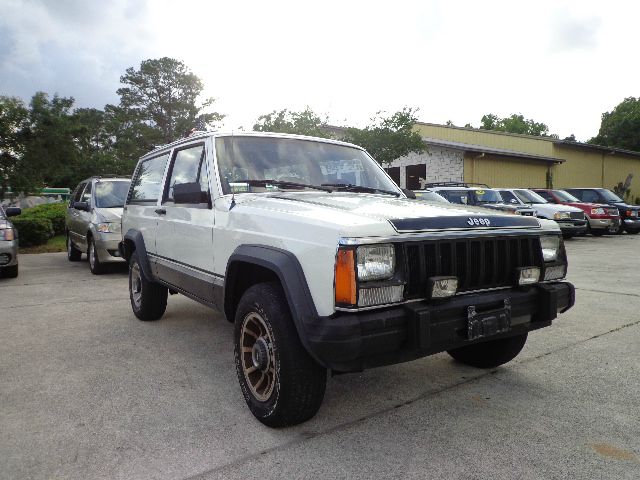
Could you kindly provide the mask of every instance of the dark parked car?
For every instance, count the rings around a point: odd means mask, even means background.
[[[621,220],[621,224],[615,233],[622,233],[623,230],[631,234],[636,234],[640,232],[640,206],[628,204],[612,191],[604,188],[569,188],[564,190],[584,202],[597,203],[603,203],[616,206],[619,212]]]
[[[535,210],[523,205],[510,205],[506,203],[498,191],[494,190],[483,184],[472,184],[453,182],[443,182],[425,185],[431,190],[442,196],[447,200],[452,203],[477,206],[508,213],[526,216],[536,216]]]
[[[599,236],[608,232],[613,233],[619,230],[621,222],[618,208],[607,204],[583,202],[571,194],[563,190],[551,189],[534,189],[532,190],[551,203],[567,205],[583,210],[587,219],[588,230],[592,235]]]

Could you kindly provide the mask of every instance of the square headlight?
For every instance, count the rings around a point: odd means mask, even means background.
[[[543,257],[545,262],[551,262],[557,260],[559,252],[560,246],[560,237],[556,235],[545,235],[540,238]]]
[[[357,273],[359,281],[363,281],[382,280],[390,278],[394,275],[395,269],[395,250],[393,245],[386,244],[382,245],[370,245],[358,247],[356,252],[357,260]]]

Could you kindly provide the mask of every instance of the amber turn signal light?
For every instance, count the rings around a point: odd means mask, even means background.
[[[341,304],[356,305],[357,301],[356,286],[354,250],[338,250],[336,258],[335,271],[335,300],[336,304]]]

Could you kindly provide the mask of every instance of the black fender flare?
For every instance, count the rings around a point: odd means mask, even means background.
[[[119,244],[119,250],[122,257],[123,257],[128,263],[134,250],[138,253],[139,263],[145,277],[150,280],[154,278],[149,261],[143,235],[140,231],[133,229],[129,229],[123,237],[123,239]],[[131,248],[130,243],[133,243],[134,249]]]
[[[241,262],[257,265],[271,271],[278,277],[286,297],[298,335],[304,347],[315,359],[321,363],[314,353],[308,341],[306,326],[317,322],[318,314],[301,265],[296,256],[288,251],[274,247],[261,245],[246,244],[237,247],[228,260],[225,275],[225,285],[223,294],[224,302],[224,312],[228,319],[233,322],[233,316],[230,316],[232,305],[233,293],[232,289],[235,284],[235,276],[237,272],[232,268],[234,263]]]

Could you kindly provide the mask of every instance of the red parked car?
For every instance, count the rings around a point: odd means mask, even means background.
[[[551,203],[563,204],[575,207],[583,210],[588,220],[588,232],[596,236],[602,235],[606,233],[615,233],[620,227],[620,218],[618,208],[607,204],[599,204],[582,202],[577,198],[564,190],[550,189],[531,189]]]

